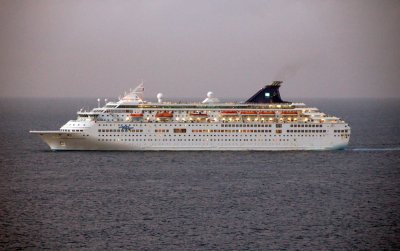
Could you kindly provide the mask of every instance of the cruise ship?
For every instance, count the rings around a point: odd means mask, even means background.
[[[54,131],[30,131],[30,133],[39,135],[44,142],[53,150],[95,150],[162,151],[166,150],[179,151],[200,151],[204,150],[231,151],[313,150],[328,150],[343,149],[348,145],[351,130],[348,124],[340,118],[327,115],[316,108],[308,107],[303,103],[295,103],[282,100],[279,91],[282,81],[275,81],[257,92],[245,102],[220,102],[211,92],[207,92],[207,97],[204,101],[195,103],[181,103],[165,102],[161,93],[157,94],[158,102],[149,102],[144,100],[144,88],[143,83],[115,102],[106,102],[104,106],[95,108],[90,111],[77,111],[77,119],[69,121],[58,130]]]

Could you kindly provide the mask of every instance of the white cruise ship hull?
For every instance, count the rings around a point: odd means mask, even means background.
[[[254,138],[250,141],[212,141],[209,139],[203,139],[200,141],[159,141],[155,138],[153,142],[151,135],[146,142],[129,141],[124,137],[116,138],[109,141],[101,141],[98,137],[92,136],[83,136],[79,133],[67,133],[59,131],[31,131],[31,133],[39,135],[43,141],[49,146],[51,150],[58,151],[73,150],[124,151],[282,151],[305,150],[334,150],[343,149],[348,145],[349,137],[323,136],[307,136],[303,138],[285,138],[284,140],[275,136],[267,137],[260,136]]]

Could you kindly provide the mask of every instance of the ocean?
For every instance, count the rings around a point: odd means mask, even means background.
[[[96,99],[66,99],[2,98],[0,105],[0,250],[31,249],[184,250],[400,250],[400,99],[314,99],[304,100],[310,107],[317,107],[323,112],[343,118],[353,128],[348,149],[335,151],[242,152],[52,152],[37,136],[28,134],[29,130],[55,130],[74,117],[81,107],[96,106]]]

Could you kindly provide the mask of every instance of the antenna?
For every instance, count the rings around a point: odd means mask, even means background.
[[[104,100],[105,104],[109,101],[108,100],[106,97]]]
[[[97,99],[98,104],[98,108],[100,108],[100,98]]]

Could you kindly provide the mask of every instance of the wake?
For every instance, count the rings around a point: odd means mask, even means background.
[[[350,148],[344,150],[351,151],[400,151],[400,147],[391,147],[389,148]]]

